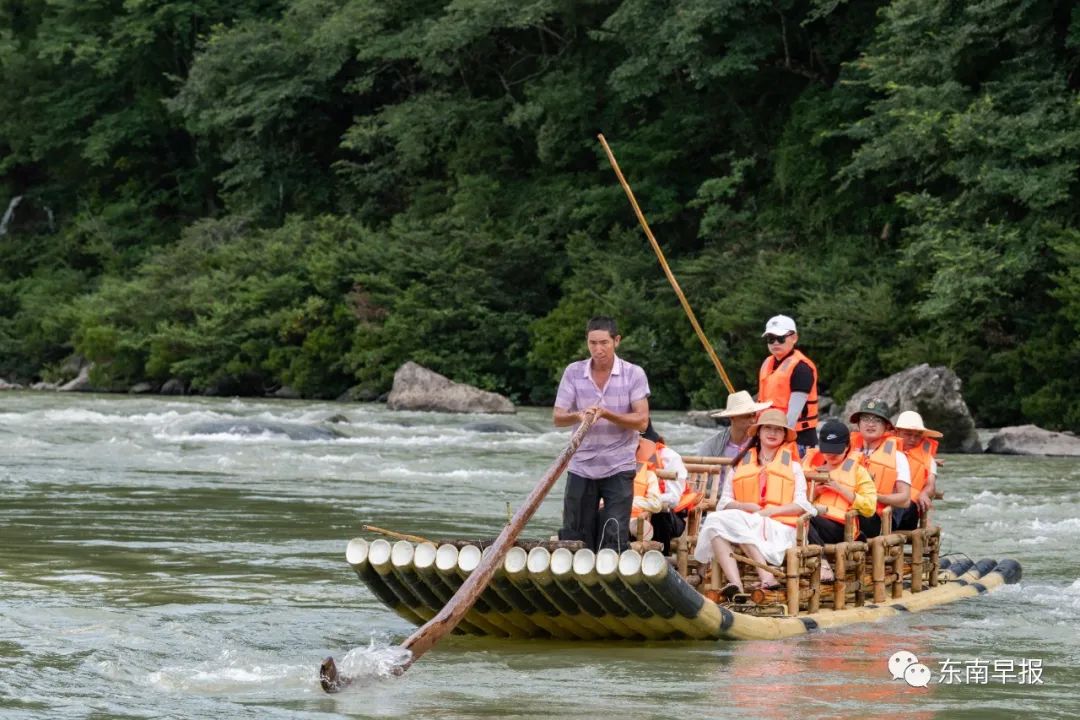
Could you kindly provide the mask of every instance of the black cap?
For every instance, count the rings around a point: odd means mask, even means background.
[[[850,438],[850,430],[844,423],[837,419],[830,419],[823,422],[818,428],[818,448],[822,453],[837,454],[842,454],[848,449]]]
[[[655,442],[659,442],[663,439],[656,431],[653,426],[650,418],[647,428],[640,434],[642,438]]]

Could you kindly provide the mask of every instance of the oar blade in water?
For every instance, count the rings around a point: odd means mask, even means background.
[[[333,694],[341,691],[352,683],[352,678],[344,677],[338,674],[338,669],[333,657],[328,657],[323,660],[320,666],[319,678],[322,689],[327,693]]]

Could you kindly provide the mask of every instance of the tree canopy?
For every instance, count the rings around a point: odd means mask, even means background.
[[[564,364],[584,355],[584,322],[595,313],[616,316],[625,334],[621,353],[647,368],[657,407],[716,406],[727,395],[639,229],[595,136],[602,130],[618,156],[678,279],[737,388],[753,387],[764,350],[759,336],[766,317],[782,312],[797,318],[802,347],[819,365],[822,390],[842,401],[868,382],[922,361],[954,368],[978,422],[1077,429],[1080,415],[1072,384],[1080,371],[1080,244],[1076,187],[1080,162],[1080,13],[1072,3],[1037,0],[578,0],[413,0],[144,0],[0,0],[0,208],[13,207],[0,242],[0,377],[47,378],[73,352],[95,361],[97,382],[114,387],[179,377],[197,391],[259,394],[287,384],[309,397],[335,397],[350,387],[377,396],[406,359],[526,403],[550,403]]]

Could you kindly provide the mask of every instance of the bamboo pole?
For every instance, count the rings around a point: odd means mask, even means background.
[[[670,268],[659,245],[650,228],[638,204],[631,188],[624,176],[612,151],[603,135],[599,133],[598,138],[617,177],[626,194],[637,217],[652,247],[669,282],[674,290],[698,337],[717,370],[723,382],[729,393],[734,393],[735,389],[714,350],[706,337]]]
[[[787,604],[788,614],[793,616],[798,614],[799,608],[799,563],[798,548],[791,547],[786,550],[785,564],[786,562],[786,582]]]
[[[902,543],[897,547],[893,547],[890,551],[893,557],[893,574],[894,578],[891,590],[892,599],[897,599],[901,597],[903,592],[904,556],[904,544]]]
[[[939,582],[940,560],[940,527],[932,527],[927,532],[927,537],[930,548],[929,557],[930,566],[929,571],[928,583],[931,588],[936,587]]]
[[[911,551],[911,593],[917,593],[922,591],[923,573],[924,534],[924,530],[918,529],[912,532],[911,539],[912,550]]]
[[[847,582],[846,584],[848,541],[835,544],[835,555],[833,565],[834,576],[833,605],[833,610],[843,610],[846,603]]]
[[[732,458],[728,457],[710,456],[700,456],[687,455],[681,457],[685,465],[701,465],[707,467],[694,469],[698,471],[713,471],[715,465],[728,466],[732,464]]]
[[[400,540],[405,540],[416,543],[433,542],[423,537],[406,534],[370,525],[363,525],[362,529],[380,534]]]
[[[438,613],[404,641],[400,647],[410,651],[409,659],[395,670],[401,675],[426,652],[451,631],[469,611],[485,589],[524,527],[563,472],[599,415],[597,408],[585,412],[579,425],[565,448],[498,536],[490,553],[469,576],[450,600]],[[325,692],[337,692],[353,682],[354,678],[339,676],[333,658],[326,658],[320,668],[320,682]]]
[[[873,603],[882,603],[886,599],[884,586],[885,582],[885,551],[884,538],[879,536],[870,540],[870,548],[872,560]]]

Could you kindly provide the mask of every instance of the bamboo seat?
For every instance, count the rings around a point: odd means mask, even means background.
[[[797,543],[786,552],[783,566],[759,565],[749,558],[735,553],[745,588],[757,580],[756,571],[759,567],[771,573],[783,587],[778,590],[756,590],[748,596],[759,605],[773,607],[789,615],[818,611],[824,598],[834,610],[863,606],[872,593],[873,602],[883,602],[889,597],[901,597],[907,580],[913,592],[938,585],[940,529],[929,527],[925,516],[916,531],[892,532],[892,508],[885,508],[882,513],[882,535],[869,541],[856,540],[855,511],[850,509],[845,516],[844,542],[819,546],[807,543],[809,514],[802,515],[796,524]],[[696,545],[703,518],[718,505],[723,468],[731,462],[725,458],[685,457],[689,475],[687,487],[702,493],[702,498],[689,514],[684,535],[672,541],[672,552],[678,572],[685,577],[691,574],[691,557]],[[716,560],[705,567],[698,567],[692,583],[704,594],[716,600],[724,580]],[[833,583],[821,583],[821,558],[827,559],[834,573]],[[827,473],[811,471],[806,473],[809,485],[807,496],[812,498],[815,481],[827,479]],[[670,471],[660,471],[660,477],[675,477]]]
[[[724,468],[730,465],[730,458],[696,457],[683,457],[688,473],[686,489],[700,494],[700,499],[694,507],[689,508],[686,520],[686,525],[681,536],[672,540],[671,545],[672,554],[676,557],[676,567],[679,573],[685,577],[689,574],[689,561],[695,549],[702,521],[705,515],[716,508],[719,497]],[[669,470],[659,470],[656,475],[665,479],[674,479],[675,473]],[[710,462],[697,462],[705,460]]]

